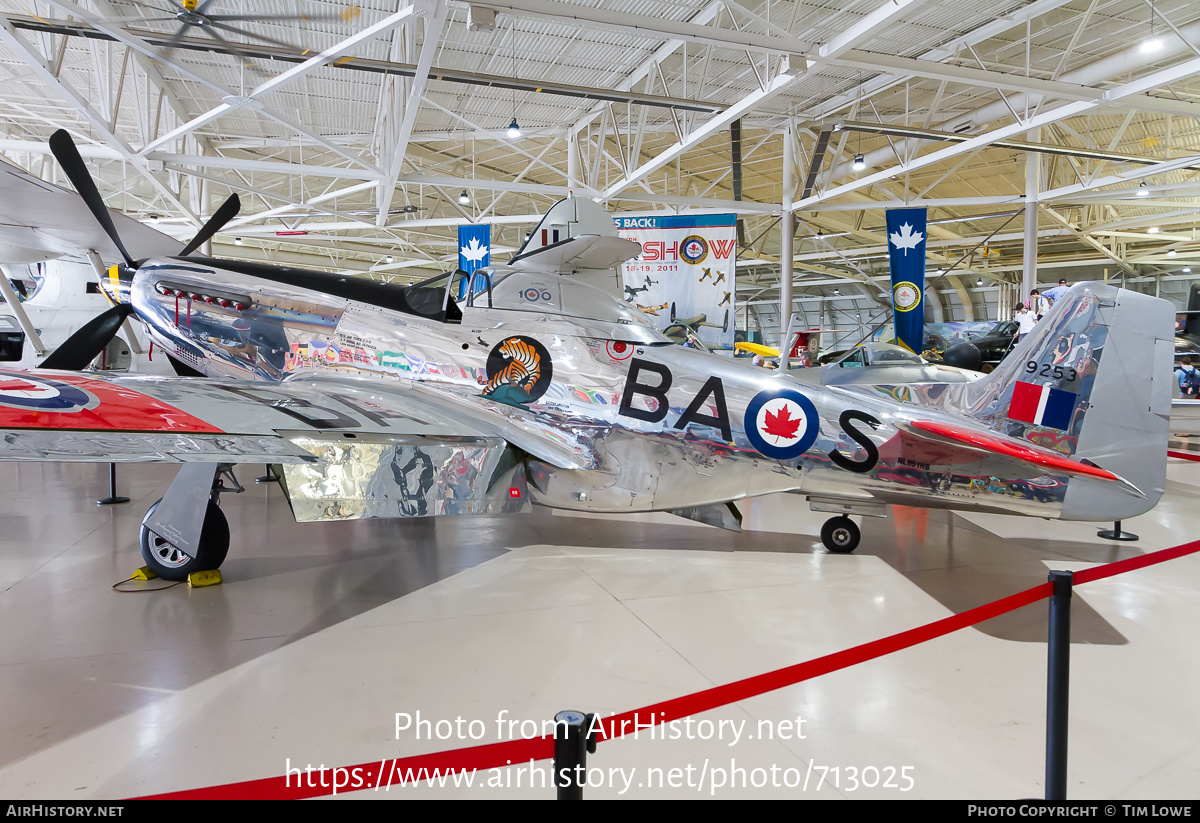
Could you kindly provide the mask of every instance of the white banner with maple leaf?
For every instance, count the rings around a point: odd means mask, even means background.
[[[923,350],[924,316],[925,263],[927,212],[924,208],[887,210],[886,215],[896,343],[918,354]]]
[[[642,246],[642,255],[623,264],[624,297],[648,315],[661,330],[686,321],[694,327],[703,342],[717,346],[732,347],[736,322],[735,280],[736,258],[736,215],[622,215],[613,218],[621,237],[638,241]]]

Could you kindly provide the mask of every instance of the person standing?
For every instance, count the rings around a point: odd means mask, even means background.
[[[1017,343],[1021,342],[1027,335],[1033,329],[1037,319],[1029,307],[1022,304],[1017,304],[1015,308],[1016,313],[1014,318],[1018,323]]]
[[[1034,289],[1030,292],[1029,303],[1031,313],[1035,316],[1035,320],[1040,320],[1050,307],[1050,301],[1043,297],[1038,289]]]
[[[1042,296],[1052,305],[1060,299],[1065,294],[1069,287],[1066,278],[1058,280],[1058,285],[1045,291]]]
[[[1192,358],[1184,356],[1180,365],[1175,371],[1181,395],[1186,398],[1196,398],[1200,393],[1200,371],[1192,363]]]

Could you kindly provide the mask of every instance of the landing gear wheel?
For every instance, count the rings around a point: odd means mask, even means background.
[[[860,543],[861,535],[859,528],[848,516],[837,516],[826,521],[821,530],[821,539],[824,546],[832,553],[852,553]]]
[[[148,509],[139,532],[139,542],[142,556],[147,566],[159,577],[166,580],[179,581],[186,580],[190,573],[217,569],[225,559],[229,547],[230,533],[227,519],[215,502],[210,501],[195,558],[189,555],[149,530],[145,524],[161,502],[161,498]]]

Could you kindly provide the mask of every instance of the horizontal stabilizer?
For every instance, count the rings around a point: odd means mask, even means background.
[[[981,454],[1014,460],[1050,472],[1088,477],[1120,483],[1140,496],[1142,492],[1119,476],[1093,464],[1076,460],[1018,439],[1004,436],[991,431],[938,421],[918,420],[897,425],[909,435],[966,448]]]
[[[641,245],[635,241],[613,236],[599,235],[578,235],[555,243],[520,253],[511,260],[510,265],[517,268],[561,271],[566,270],[607,270],[641,254]]]

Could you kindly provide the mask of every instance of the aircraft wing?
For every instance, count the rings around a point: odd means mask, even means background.
[[[121,258],[117,249],[91,215],[82,199],[74,192],[48,183],[7,162],[0,161],[0,264],[30,264],[67,255],[78,255],[90,249],[97,251],[106,262],[118,262]],[[139,257],[177,255],[184,247],[179,241],[121,213],[109,209],[117,230],[129,249]]]
[[[171,377],[103,376],[73,371],[0,371],[0,459],[90,462],[160,462],[297,463],[338,462],[337,454],[365,444],[459,444],[476,441],[484,447],[502,449],[508,442],[559,468],[586,468],[594,464],[594,456],[585,445],[539,427],[523,409],[495,404],[485,398],[448,396],[415,385],[362,380],[314,378],[273,383]]]

